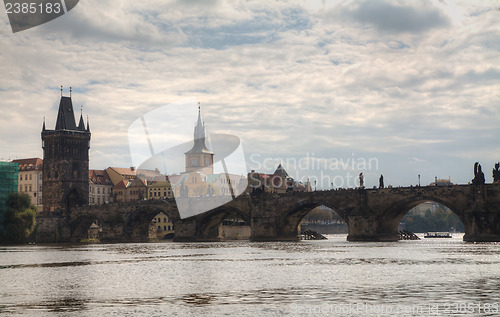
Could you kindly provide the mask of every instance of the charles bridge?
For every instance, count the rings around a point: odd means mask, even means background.
[[[38,242],[77,242],[87,238],[87,232],[92,223],[97,223],[100,227],[100,241],[105,242],[148,242],[148,230],[151,220],[160,212],[165,213],[173,222],[175,230],[175,241],[218,241],[218,225],[230,214],[235,213],[251,227],[251,241],[294,241],[299,239],[298,226],[302,218],[314,208],[323,205],[332,209],[347,222],[349,232],[347,241],[396,241],[398,237],[398,224],[405,214],[412,208],[423,202],[432,201],[439,203],[451,209],[461,220],[465,226],[464,240],[473,242],[492,241],[500,241],[500,184],[487,184],[485,185],[467,185],[408,187],[373,189],[353,189],[275,194],[261,192],[253,194],[245,193],[225,204],[207,212],[181,220],[175,200],[140,201],[125,203],[114,203],[105,205],[72,207],[71,210],[56,212],[41,212],[38,217]],[[221,199],[216,197],[204,197],[196,199],[190,198],[190,204],[206,204],[208,200]]]

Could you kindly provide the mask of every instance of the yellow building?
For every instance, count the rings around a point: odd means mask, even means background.
[[[113,186],[112,190],[113,196],[113,201],[118,202],[123,202],[128,201],[127,196],[127,187],[130,181],[126,180],[122,180]]]
[[[147,199],[153,200],[162,199],[173,198],[174,194],[170,181],[165,176],[164,180],[155,180],[150,183],[147,187]]]
[[[155,238],[159,240],[164,239],[172,239],[175,233],[173,224],[168,217],[163,212],[159,212],[150,223],[150,228],[155,228],[155,231],[150,230],[150,236],[149,238],[154,240]]]
[[[43,210],[42,201],[42,178],[43,160],[40,158],[30,158],[28,159],[20,159],[14,160],[11,162],[19,164],[19,180],[18,184],[19,192],[25,193],[29,195],[31,199],[31,203],[37,207],[39,211]]]

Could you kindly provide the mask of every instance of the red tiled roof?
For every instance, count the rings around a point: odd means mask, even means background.
[[[127,188],[129,181],[124,179],[125,180],[123,180],[116,184],[113,188],[114,191],[114,189],[123,188]]]
[[[89,170],[89,181],[96,184],[111,185],[112,183],[109,177],[109,176],[105,170]]]
[[[43,160],[40,158],[30,158],[26,159],[18,159],[11,161],[14,163],[18,163],[19,165],[19,171],[36,170],[41,170],[43,165]]]

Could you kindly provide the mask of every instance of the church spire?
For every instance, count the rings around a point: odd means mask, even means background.
[[[199,110],[197,123],[195,127],[194,134],[194,138],[195,140],[200,139],[205,139],[205,129],[201,114],[201,110],[200,103],[198,103],[198,106]]]
[[[205,141],[206,137],[205,128],[202,118],[200,105],[198,105],[199,110],[198,114],[198,118],[194,131],[194,144],[192,149],[186,153],[206,153],[213,154],[206,146]]]

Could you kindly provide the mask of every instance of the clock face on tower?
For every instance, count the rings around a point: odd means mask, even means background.
[[[195,159],[191,159],[191,164],[192,166],[196,166],[197,162],[197,160]]]
[[[206,159],[205,162],[205,166],[209,166],[210,164],[210,159]]]

